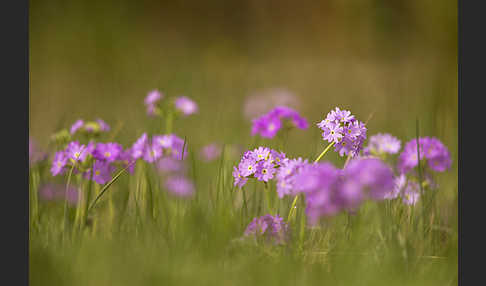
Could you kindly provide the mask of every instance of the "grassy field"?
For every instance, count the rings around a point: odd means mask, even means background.
[[[230,3],[219,1],[200,3],[143,1],[130,3],[112,1],[82,2],[30,1],[30,75],[29,134],[49,156],[47,160],[30,166],[30,285],[456,285],[458,280],[457,179],[457,62],[456,2],[417,1],[387,4],[376,1],[330,1],[299,6],[289,1]],[[234,187],[232,172],[244,151],[263,146],[283,150],[289,158],[302,157],[313,161],[326,146],[316,125],[336,106],[349,110],[361,121],[367,121],[368,137],[378,133],[390,133],[400,139],[403,145],[416,136],[418,119],[420,136],[435,136],[450,150],[452,161],[450,170],[437,174],[438,191],[428,193],[414,206],[403,205],[400,201],[367,202],[354,214],[343,213],[322,220],[319,227],[307,227],[303,201],[299,201],[295,220],[290,223],[291,240],[283,246],[249,242],[239,239],[253,218],[268,213],[262,183],[252,180],[241,191]],[[100,117],[112,127],[111,131],[99,138],[100,142],[114,141],[128,148],[142,133],[163,134],[167,132],[164,118],[147,117],[143,101],[148,92],[156,88],[167,96],[187,95],[199,105],[199,113],[173,121],[172,132],[186,139],[188,176],[197,188],[192,200],[171,196],[164,187],[164,179],[151,164],[137,160],[134,174],[123,173],[89,212],[86,226],[78,221],[89,188],[92,194],[90,202],[104,187],[74,174],[69,184],[80,187],[83,196],[79,205],[68,205],[67,224],[64,224],[64,200],[42,201],[38,192],[40,187],[51,182],[66,186],[68,174],[53,177],[49,171],[56,146],[50,143],[50,135],[64,128],[69,128],[78,119],[93,120]],[[252,121],[244,115],[245,103],[251,95],[276,88],[288,90],[299,100],[297,111],[311,123],[307,130],[293,130],[284,136],[268,139],[250,135]],[[272,204],[282,217],[286,218],[293,198],[277,199],[275,183],[269,183]],[[223,155],[211,162],[200,159],[200,148],[212,142],[223,144]],[[330,151],[323,159],[342,169],[346,159]]]

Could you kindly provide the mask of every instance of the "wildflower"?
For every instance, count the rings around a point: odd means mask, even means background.
[[[407,182],[406,177],[404,174],[402,174],[394,178],[394,185],[393,189],[384,196],[385,199],[394,199],[398,197],[402,192],[402,191],[406,185]]]
[[[153,140],[152,144],[151,144],[147,146],[146,147],[143,152],[143,158],[146,162],[151,163],[155,162],[156,160],[162,156],[162,150],[158,144],[156,144]]]
[[[175,105],[176,110],[180,111],[183,115],[187,116],[192,114],[198,112],[198,107],[196,103],[192,100],[189,98],[185,96],[181,96],[181,97],[176,98],[174,103]]]
[[[268,182],[269,180],[273,178],[275,173],[276,173],[275,165],[266,160],[262,160],[257,164],[254,176],[260,181]]]
[[[185,172],[185,166],[181,160],[175,159],[171,157],[162,157],[156,162],[157,169],[163,173]]]
[[[111,165],[110,162],[106,161],[95,160],[92,167],[93,169],[93,178],[92,176],[93,181],[94,181],[99,184],[104,184],[111,180],[112,176],[111,175],[114,170],[115,170],[114,166]],[[89,179],[91,175],[91,170],[89,170],[85,172],[84,177]]]
[[[39,149],[37,145],[33,139],[29,137],[29,165],[31,165],[43,160],[47,157],[47,154]]]
[[[155,115],[158,101],[164,96],[158,91],[156,90],[154,90],[148,93],[148,94],[145,98],[144,103],[146,106],[147,110],[147,114],[151,116]]]
[[[299,157],[300,158],[294,159],[286,159],[282,160],[279,168],[276,175],[277,181],[277,192],[279,197],[282,198],[286,195],[296,195],[297,193],[296,191],[297,187],[295,184],[295,176],[300,173],[304,166],[308,164],[308,161],[303,159]]]
[[[81,144],[80,145],[78,141],[71,141],[66,148],[66,154],[69,159],[73,162],[75,162],[79,161],[84,162],[89,153],[89,150],[87,150],[86,146]]]
[[[70,130],[70,134],[73,135],[75,134],[77,130],[84,126],[84,121],[80,119],[78,120],[71,126]]]
[[[180,175],[174,175],[176,176],[171,176],[166,179],[165,184],[165,185],[168,190],[168,191],[177,196],[182,197],[188,197],[193,195],[195,191],[193,183],[185,177]]]
[[[66,189],[65,185],[50,183],[40,185],[39,190],[39,199],[46,201],[63,201],[66,197],[69,204],[73,205],[77,204],[78,200],[78,190],[76,187],[72,186],[69,187],[66,194]]]
[[[234,186],[236,186],[239,188],[243,187],[246,183],[248,179],[240,173],[240,169],[235,166],[233,168],[233,172],[232,174],[234,178]]]
[[[97,119],[96,122],[98,123],[100,131],[102,132],[106,132],[110,131],[111,128],[110,127],[106,122],[101,119]]]
[[[99,160],[103,160],[109,162],[113,162],[117,160],[118,160],[120,155],[123,150],[123,148],[120,144],[111,142],[107,143],[98,143],[93,153],[94,157]]]
[[[362,148],[363,143],[366,138],[366,134],[367,130],[364,123],[358,121],[349,111],[341,110],[337,107],[327,114],[326,118],[316,125],[323,131],[322,135],[323,139],[335,145],[335,151],[339,153],[340,156],[348,155],[357,156]]]
[[[290,108],[283,106],[277,106],[268,113],[263,115],[258,118],[253,120],[253,124],[251,134],[254,135],[258,134],[263,137],[268,138],[273,138],[282,127],[281,119],[290,119],[293,125],[300,129],[304,129],[308,128],[308,124],[305,118],[301,117],[296,111]]]
[[[137,159],[143,156],[148,140],[147,134],[145,133],[143,133],[140,138],[137,139],[130,149],[131,153],[131,156],[135,159]]]
[[[265,242],[272,242],[278,245],[285,244],[289,237],[289,229],[288,224],[283,221],[283,218],[278,215],[274,216],[268,214],[263,216],[254,218],[247,227],[244,233],[244,236],[256,238],[263,238]]]
[[[420,187],[418,183],[414,181],[409,181],[402,195],[402,199],[404,204],[410,205],[414,205],[417,203],[420,196]]]
[[[427,165],[432,171],[442,172],[450,168],[452,162],[450,156],[448,149],[436,138],[422,137],[419,138],[420,160],[425,159]],[[413,139],[405,145],[404,149],[398,158],[397,167],[400,173],[404,174],[409,172],[418,165],[417,139]]]
[[[136,159],[132,157],[132,150],[130,149],[126,149],[128,150],[122,151],[120,152],[118,156],[118,160],[122,162],[123,169],[124,167],[125,169],[128,165],[129,166],[127,170],[131,174],[135,173],[134,172],[135,164],[132,164]]]
[[[55,154],[50,171],[53,176],[57,176],[58,174],[62,174],[64,171],[64,167],[66,166],[68,158],[65,153],[64,151],[59,151],[55,153]]]
[[[363,149],[363,153],[367,155],[371,154],[372,155],[376,155],[378,156],[384,154],[394,154],[398,153],[401,147],[401,141],[395,137],[387,133],[383,134],[379,133],[370,137],[369,143],[367,147]]]

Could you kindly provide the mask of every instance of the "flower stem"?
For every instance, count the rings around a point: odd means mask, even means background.
[[[335,142],[333,142],[329,144],[323,151],[316,159],[314,162],[315,163],[319,161],[328,151],[333,145],[334,147]]]
[[[268,210],[271,215],[273,215],[273,212],[271,207],[270,198],[270,191],[267,183],[265,183],[265,187],[264,189],[267,205]]]
[[[65,236],[65,234],[67,226],[67,222],[68,198],[68,192],[71,179],[74,168],[76,164],[76,162],[75,160],[73,164],[71,167],[70,171],[68,175],[65,192],[64,208],[63,223],[63,239]]]
[[[297,202],[298,202],[299,195],[296,195],[291,205],[291,207],[289,211],[289,216],[288,214],[287,222],[290,222],[291,218],[292,219],[295,212]]]

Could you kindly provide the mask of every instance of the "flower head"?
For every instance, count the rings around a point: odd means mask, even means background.
[[[66,150],[66,155],[71,161],[75,162],[79,161],[84,162],[88,155],[90,150],[88,150],[86,145],[79,144],[79,142],[77,141],[72,141],[67,145]]]
[[[123,150],[123,148],[120,144],[116,143],[110,142],[108,143],[98,143],[93,153],[94,157],[99,160],[103,160],[109,162],[113,162],[120,159],[118,158]]]
[[[385,154],[394,154],[398,153],[401,147],[401,141],[395,137],[387,133],[383,134],[379,133],[370,137],[368,146],[363,150],[364,154],[378,155]]]
[[[316,125],[323,131],[322,136],[324,140],[335,144],[335,151],[339,153],[340,156],[348,155],[357,156],[362,148],[364,140],[366,139],[366,134],[367,130],[364,123],[360,122],[347,110],[341,110],[337,107],[327,114],[326,118]]]
[[[192,100],[189,98],[185,96],[181,96],[177,98],[176,98],[174,103],[175,105],[176,110],[180,111],[183,115],[187,116],[198,112],[198,107],[196,103]]]
[[[137,159],[143,156],[145,148],[146,148],[148,142],[148,138],[146,133],[143,133],[135,142],[130,149],[131,153],[131,156],[135,159]]]
[[[149,92],[147,96],[145,97],[144,102],[145,105],[147,110],[147,114],[151,116],[155,115],[156,110],[158,101],[164,96],[159,92],[160,91],[154,90],[150,92]]]
[[[276,175],[277,181],[277,192],[280,199],[286,195],[297,195],[297,187],[295,183],[295,178],[305,167],[308,163],[308,161],[303,159],[299,157],[300,158],[294,159],[284,159],[281,163]]]
[[[106,132],[110,131],[111,128],[110,127],[106,122],[101,119],[97,119],[96,121],[98,124],[101,132]]]
[[[283,221],[283,218],[278,215],[274,216],[268,214],[263,216],[255,218],[250,223],[245,230],[244,235],[248,237],[258,238],[262,238],[266,242],[272,242],[275,244],[285,244],[289,237],[289,229],[288,224]]]
[[[73,135],[75,134],[77,130],[84,126],[84,121],[80,119],[78,120],[71,126],[70,130],[70,134]]]
[[[442,172],[450,168],[452,162],[450,156],[448,149],[437,138],[421,137],[418,142],[420,153],[417,150],[417,139],[413,139],[406,144],[398,159],[397,166],[398,170],[403,174],[408,173],[418,165],[418,154],[421,160],[425,159],[428,167],[433,171]]]
[[[112,173],[115,169],[115,167],[111,165],[109,161],[104,161],[96,160],[93,164],[92,169],[93,167],[93,178],[92,176],[93,181],[94,181],[99,184],[104,184],[111,180],[112,178]],[[84,173],[84,177],[88,179],[90,178],[91,174],[91,170],[88,170],[88,171]]]
[[[64,172],[64,167],[66,166],[68,159],[64,151],[59,151],[55,153],[54,157],[50,171],[53,176],[55,176]]]
[[[268,113],[263,115],[258,118],[253,120],[253,124],[251,134],[254,135],[258,134],[263,137],[268,138],[273,138],[278,132],[282,127],[282,119],[287,119],[291,121],[293,125],[300,129],[304,129],[308,128],[308,124],[305,118],[301,117],[298,112],[288,107],[282,106],[277,106]]]
[[[203,160],[207,162],[213,161],[214,160],[221,156],[222,150],[221,146],[219,144],[215,143],[212,143],[207,145],[202,148],[200,154]]]
[[[166,179],[165,185],[168,191],[177,196],[182,197],[189,197],[193,195],[195,191],[193,183],[185,177],[180,175],[174,175],[176,176],[171,176]]]

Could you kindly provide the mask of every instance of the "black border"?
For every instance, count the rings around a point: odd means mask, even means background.
[[[29,111],[28,107],[29,97],[29,19],[28,0],[17,0],[15,1],[3,1],[0,7],[0,16],[2,60],[0,65],[2,73],[1,91],[3,112],[1,113],[2,133],[2,144],[7,145],[2,148],[2,192],[0,212],[0,218],[3,223],[2,228],[2,242],[3,254],[2,284],[23,285],[29,285],[29,223],[28,170],[29,166],[28,159]]]

